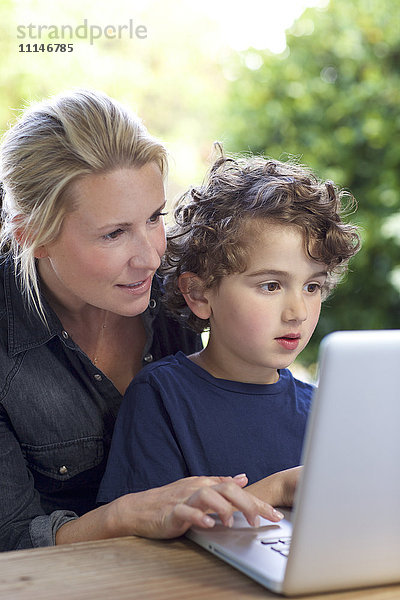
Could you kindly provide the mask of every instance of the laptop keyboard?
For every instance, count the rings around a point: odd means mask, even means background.
[[[261,544],[262,544],[274,551],[277,552],[286,558],[288,556],[290,547],[291,537],[280,537],[278,538],[264,538],[260,539]]]

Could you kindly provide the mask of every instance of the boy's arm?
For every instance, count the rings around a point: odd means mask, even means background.
[[[293,505],[294,496],[302,470],[302,466],[300,466],[275,473],[257,482],[246,487],[246,490],[258,498],[274,506],[289,507]]]
[[[174,435],[173,428],[161,397],[160,392],[147,382],[140,382],[131,384],[124,398],[118,414],[106,470],[99,491],[98,502],[109,502],[124,494],[161,486],[189,475],[184,459]]]

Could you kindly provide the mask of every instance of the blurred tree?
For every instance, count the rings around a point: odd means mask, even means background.
[[[76,0],[65,3],[42,0],[3,0],[0,4],[0,78],[1,86],[0,109],[0,131],[3,131],[25,105],[73,87],[90,87],[100,89],[128,105],[140,115],[151,133],[166,141],[173,157],[170,173],[170,197],[174,195],[202,176],[213,141],[217,135],[217,116],[223,105],[227,83],[215,58],[219,45],[217,25],[190,0],[144,0],[133,5],[125,0],[100,0],[91,4]],[[104,35],[90,43],[89,35],[79,37],[66,33],[64,38],[52,39],[47,29],[50,24],[60,31],[63,26],[69,27],[74,31],[84,23],[105,29],[107,25],[125,25],[131,20],[136,25],[144,25],[147,29],[147,38],[128,37],[127,32],[114,39]],[[19,52],[19,44],[63,42],[73,42],[73,52]],[[32,37],[25,32],[31,23],[34,27]],[[18,27],[24,28],[25,38],[18,37]],[[38,39],[38,26],[45,26]]]
[[[318,343],[323,335],[336,329],[400,328],[400,144],[400,78],[399,74],[400,42],[398,27],[400,20],[400,4],[387,0],[332,0],[325,9],[308,8],[287,33],[287,48],[281,56],[251,49],[233,57],[223,67],[231,81],[229,106],[224,124],[227,151],[250,151],[282,159],[289,154],[311,167],[322,179],[331,179],[354,194],[359,204],[358,210],[351,218],[362,227],[363,249],[351,263],[349,276],[324,305],[319,326],[309,347],[300,357],[305,364],[315,360]]]

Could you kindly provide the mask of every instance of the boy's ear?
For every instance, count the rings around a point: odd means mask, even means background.
[[[208,319],[211,314],[211,308],[208,300],[206,296],[203,281],[196,274],[189,272],[185,272],[178,277],[178,286],[190,310],[198,317],[202,319]]]

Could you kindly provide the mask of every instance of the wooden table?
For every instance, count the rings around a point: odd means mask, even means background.
[[[0,554],[0,600],[103,600],[145,599],[194,600],[273,598],[279,598],[231,567],[184,538],[170,541],[155,541],[132,537],[60,546],[55,548],[44,548],[4,553]],[[400,583],[399,585],[312,596],[312,600],[400,600]]]

